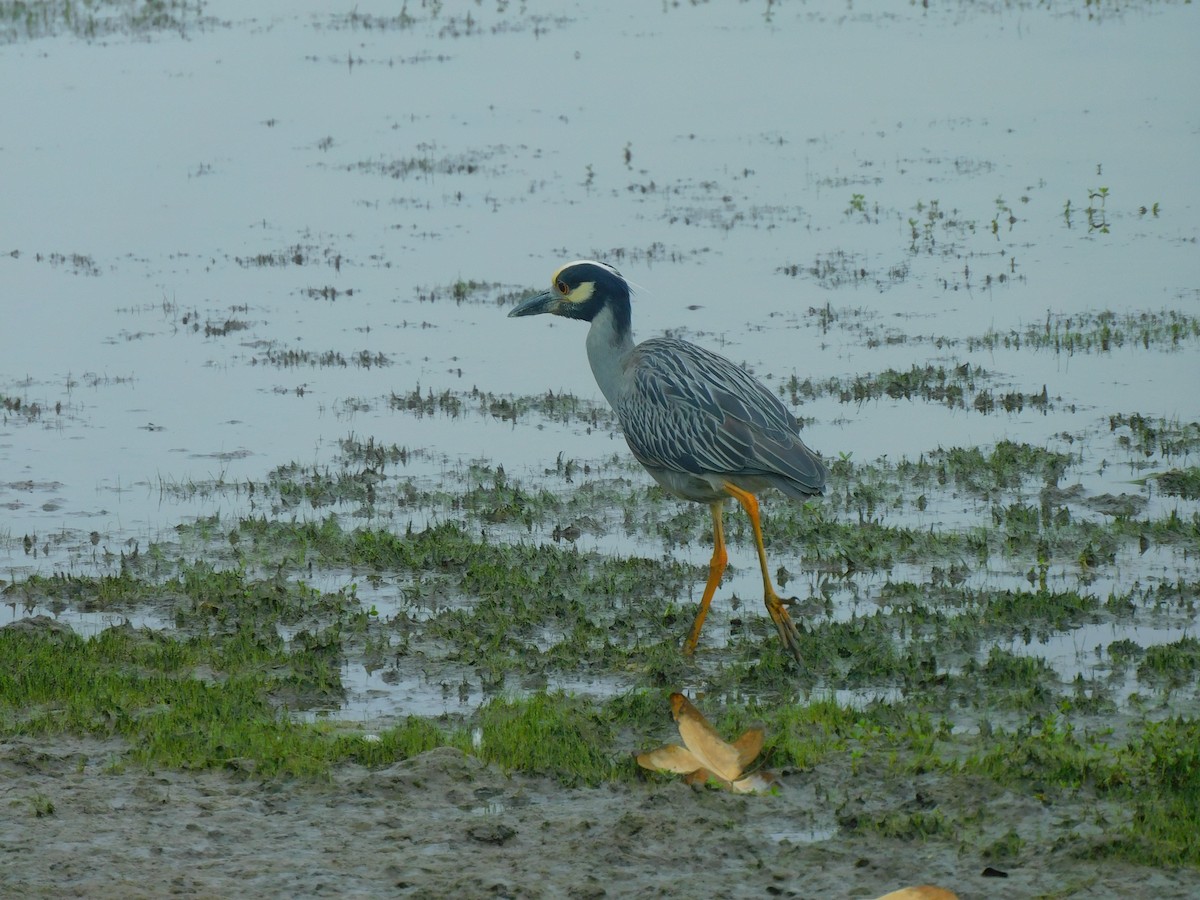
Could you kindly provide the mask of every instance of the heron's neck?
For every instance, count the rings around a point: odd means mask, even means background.
[[[624,372],[624,364],[634,345],[628,317],[618,318],[607,305],[592,319],[586,342],[587,354],[596,381],[609,403],[615,406]]]

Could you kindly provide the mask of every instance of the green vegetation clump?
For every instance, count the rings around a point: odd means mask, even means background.
[[[825,396],[835,397],[839,402],[860,404],[887,398],[895,400],[921,401],[955,409],[966,409],[985,414],[1003,412],[1018,413],[1027,408],[1045,410],[1053,408],[1054,403],[1045,386],[1028,391],[1004,390],[995,385],[996,376],[983,369],[966,363],[956,366],[913,365],[908,371],[888,369],[875,373],[820,380],[792,378],[779,387],[779,393],[796,405]]]
[[[1194,681],[1200,672],[1200,640],[1186,635],[1174,643],[1154,646],[1147,648],[1138,667],[1138,676],[1140,680],[1152,680],[1165,682],[1171,687],[1181,687]]]
[[[1109,427],[1111,432],[1116,433],[1119,445],[1147,457],[1160,457],[1164,459],[1188,455],[1200,450],[1200,422],[1183,422],[1163,418],[1153,419],[1138,413],[1128,414],[1117,414],[1109,416]]]
[[[1036,720],[1011,732],[990,734],[988,744],[964,762],[963,771],[982,773],[1008,783],[1026,783],[1042,794],[1086,792],[1118,802],[1127,813],[1106,839],[1095,841],[1089,851],[1096,855],[1117,856],[1145,865],[1200,865],[1200,719],[1180,717],[1146,723],[1140,735],[1121,745],[1082,735],[1069,723],[1050,717]]]
[[[1120,314],[1109,311],[1063,315],[1048,314],[1043,324],[1027,326],[1023,331],[1011,330],[1006,332],[988,331],[983,337],[968,339],[968,350],[998,348],[1048,350],[1058,354],[1109,352],[1120,348],[1138,348],[1148,350],[1152,348],[1177,349],[1200,340],[1200,317],[1176,310],[1166,310],[1158,313],[1144,312]]]
[[[202,22],[204,5],[202,0],[89,0],[79,3],[68,0],[0,0],[0,42],[39,38],[67,32],[81,38],[90,39],[119,34],[144,34],[159,31],[183,31]]]
[[[937,474],[939,481],[952,479],[973,493],[984,494],[997,490],[1015,488],[1027,480],[1036,480],[1048,485],[1057,485],[1064,472],[1077,460],[1072,455],[1005,440],[1000,442],[989,452],[976,447],[934,451],[930,456],[941,464]]]
[[[1185,469],[1174,469],[1160,474],[1154,477],[1161,491],[1166,494],[1188,500],[1200,500],[1200,467],[1193,466]]]
[[[981,335],[954,337],[941,334],[914,334],[878,321],[874,312],[864,308],[836,308],[828,304],[808,310],[811,324],[826,333],[835,328],[852,333],[868,347],[901,344],[929,344],[939,349],[960,348],[968,352],[1006,350],[1048,351],[1060,355],[1107,353],[1122,350],[1163,351],[1172,352],[1194,346],[1200,338],[1200,317],[1189,311],[1168,309],[1156,312],[1117,313],[1110,311],[1073,313],[1068,315],[1048,313],[1044,322],[1003,330],[990,329]],[[918,232],[916,220],[909,219],[914,241],[920,240],[928,251],[934,246],[932,226],[943,218],[936,202],[927,208],[925,225]],[[805,271],[830,288],[851,278],[830,282],[832,268],[818,260],[818,265]],[[988,288],[1011,282],[1010,273],[984,276],[983,283]],[[858,283],[873,277],[855,261],[852,280]],[[890,272],[890,281],[901,281],[908,276],[907,268],[899,267]],[[778,270],[795,276],[802,270],[797,265]],[[971,278],[965,274],[962,286],[969,286]],[[876,283],[883,288],[883,279],[876,277]]]
[[[278,695],[326,688],[337,672],[318,674],[309,665],[293,666],[294,658],[279,646],[242,631],[222,641],[203,638],[180,640],[126,627],[111,628],[88,640],[36,618],[29,626],[0,629],[0,730],[6,734],[46,734],[66,731],[126,738],[131,758],[139,762],[189,768],[225,767],[274,774],[314,775],[324,770],[334,754],[328,734],[293,721],[273,699]]]
[[[559,693],[536,693],[525,699],[503,698],[492,700],[483,706],[479,715],[480,740],[478,753],[482,758],[499,764],[505,769],[552,776],[569,783],[596,784],[617,778],[622,767],[615,751],[615,733],[611,717],[603,706]],[[624,768],[631,769],[631,761],[626,761]]]

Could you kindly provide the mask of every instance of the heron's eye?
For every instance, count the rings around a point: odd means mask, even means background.
[[[557,290],[562,294],[565,295],[569,294],[569,290],[568,286],[564,280],[558,280],[555,285]]]

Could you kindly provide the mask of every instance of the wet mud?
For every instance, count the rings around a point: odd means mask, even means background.
[[[869,767],[852,771],[846,759],[781,774],[781,788],[772,796],[740,796],[674,781],[565,788],[556,780],[505,773],[455,749],[441,748],[383,768],[342,767],[327,783],[261,783],[230,772],[106,771],[106,761],[122,748],[92,741],[63,740],[47,745],[21,740],[0,744],[5,816],[0,832],[6,858],[0,885],[13,897],[299,896],[614,897],[626,896],[875,897],[904,885],[930,883],[949,887],[962,896],[1118,896],[1193,897],[1200,888],[1196,870],[1155,870],[1092,857],[1084,823],[1105,811],[1093,798],[1040,798],[1000,789],[987,781],[948,781],[932,773],[905,780]],[[932,819],[969,821],[981,811],[1031,842],[1017,863],[1002,856],[1005,833],[882,834],[859,824],[892,809],[922,810]]]

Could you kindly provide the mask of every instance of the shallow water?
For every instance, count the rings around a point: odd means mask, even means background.
[[[625,448],[612,432],[530,418],[514,423],[482,415],[416,417],[388,405],[393,392],[569,393],[599,402],[575,322],[504,319],[507,308],[569,258],[606,257],[639,285],[634,328],[643,337],[670,330],[719,349],[769,382],[838,378],[932,363],[986,369],[991,390],[1048,391],[1053,408],[984,414],[915,400],[812,401],[805,440],[830,457],[910,459],[939,448],[1020,441],[1082,455],[1072,474],[1088,494],[1149,495],[1149,515],[1197,507],[1131,482],[1146,473],[1107,427],[1112,413],[1195,421],[1196,343],[1070,354],[1030,349],[967,350],[965,340],[1089,312],[1200,312],[1198,136],[1195,8],[1176,4],[1102,5],[1092,17],[1075,5],[971,4],[934,9],[830,2],[683,6],[482,3],[399,21],[390,5],[356,4],[354,16],[320,3],[216,4],[183,36],[18,39],[0,51],[1,156],[6,214],[0,217],[0,394],[22,404],[0,416],[0,574],[8,582],[33,574],[110,572],[119,553],[169,539],[176,524],[215,515],[229,522],[256,509],[244,486],[283,464],[334,466],[340,440],[354,433],[414,451],[390,476],[435,486],[479,459],[534,482],[562,455],[598,464]],[[1195,553],[1126,560],[1102,576],[1116,583],[1197,575]],[[987,518],[987,508],[941,496],[921,517],[931,527],[965,527]],[[585,549],[659,556],[662,546],[619,533],[584,537]],[[1072,632],[1068,651],[1042,648],[1069,677],[1093,644]],[[753,597],[759,576],[747,555],[721,592]],[[395,702],[398,708],[437,708],[444,688],[433,683]],[[389,691],[365,671],[344,673],[363,698]],[[845,595],[841,617],[884,576],[869,575]],[[1017,585],[1024,573],[983,571],[972,577],[1000,586]],[[460,279],[490,285],[457,304],[450,289]],[[108,622],[53,609],[83,631]],[[839,320],[824,330],[815,311],[828,306]],[[1171,628],[1132,639],[1175,640]],[[1196,460],[1152,460],[1152,471]],[[8,605],[0,623],[28,612]]]

